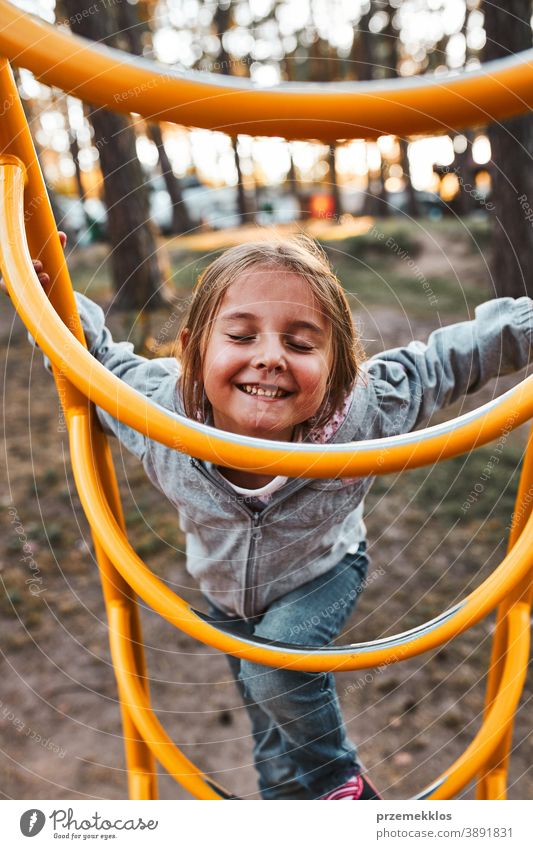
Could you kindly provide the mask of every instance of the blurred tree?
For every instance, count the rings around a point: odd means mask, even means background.
[[[461,139],[454,138],[454,148],[459,144],[459,150],[456,149],[454,169],[459,182],[459,190],[455,205],[460,216],[465,216],[478,209],[479,205],[472,187],[475,187],[475,181],[476,165],[473,158],[472,147],[476,134],[475,130],[469,129],[462,134],[466,140],[466,145]],[[463,24],[461,31],[464,41],[464,67],[473,58],[478,51],[472,49],[468,37],[468,26],[473,14],[477,14],[477,0],[474,3],[470,2],[470,7],[466,2]]]
[[[86,229],[88,230],[90,226],[90,221],[84,205],[85,194],[82,179],[79,157],[80,152],[77,135],[75,131],[71,129],[69,131],[69,143],[70,153],[74,164],[75,172],[75,182],[78,195],[81,205]]]
[[[89,117],[94,131],[94,142],[99,154],[104,183],[104,195],[107,209],[109,237],[112,245],[111,262],[114,293],[113,308],[138,312],[150,311],[163,306],[170,298],[170,294],[163,284],[158,261],[156,239],[150,218],[148,193],[141,166],[136,153],[136,135],[130,118],[99,108],[91,108]],[[61,0],[73,32],[103,44],[114,45],[119,27],[117,16],[118,5],[107,4],[98,14],[84,15],[86,8],[84,0]]]
[[[367,10],[363,13],[355,28],[351,55],[351,59],[355,64],[355,78],[362,81],[396,76],[396,47],[393,39],[387,34],[383,43],[381,43],[381,30],[371,32],[370,27],[376,13],[381,11],[386,17],[386,23],[383,28],[392,29],[392,16],[385,12],[381,0],[369,1]],[[390,211],[385,185],[386,167],[382,157],[379,168],[371,169],[369,162],[367,149],[368,181],[362,214],[383,217],[388,216]]]
[[[526,294],[533,295],[533,231],[529,213],[533,207],[533,171],[531,167],[533,152],[533,116],[528,114],[504,122],[491,124],[488,131],[492,152],[491,167],[492,192],[491,201],[496,206],[492,218],[492,231],[490,269],[493,287],[498,295],[517,297]],[[532,44],[531,17],[531,0],[493,0],[484,3],[486,42],[483,60],[488,61],[530,48]]]
[[[218,0],[215,7],[213,17],[213,24],[219,46],[215,61],[215,66],[222,74],[227,76],[231,75],[234,63],[224,44],[224,36],[233,25],[232,16],[232,4],[226,0]],[[243,177],[237,135],[233,135],[231,138],[237,175],[237,188],[238,208],[241,225],[251,222],[251,212],[243,181]]]
[[[288,141],[287,146],[289,161],[289,169],[287,173],[286,180],[289,190],[297,202],[300,218],[305,217],[307,213],[307,203],[301,188],[297,173],[291,144]],[[293,74],[294,64],[288,58],[287,54],[283,54],[282,63],[283,77],[288,81],[293,81]]]
[[[305,69],[303,79],[307,82],[332,82],[339,78],[339,61],[331,45],[326,38],[322,37],[315,22],[312,17],[302,35],[307,46],[306,58],[302,64]],[[338,219],[344,213],[338,179],[336,161],[337,143],[333,142],[327,146],[327,160],[328,170],[327,174],[329,193],[332,200],[332,216]]]
[[[371,79],[396,75],[407,76],[430,70],[457,68],[458,43],[464,40],[465,14],[460,2],[452,4],[447,0],[360,0],[352,5],[340,0],[328,0],[327,4],[310,0],[264,0],[260,3],[245,0],[137,0],[153,9],[154,31],[164,31],[166,49],[170,42],[169,33],[174,29],[181,48],[174,53],[182,67],[249,77],[260,82],[274,83],[276,77],[293,81],[329,81],[345,79]],[[392,163],[384,156],[380,165],[370,176],[370,189],[366,212],[386,214],[389,200],[385,187]],[[407,207],[411,215],[417,214],[417,198],[410,181],[407,140],[400,140],[399,157],[407,195]],[[242,186],[243,152],[247,148],[233,140],[235,166],[238,176],[241,214],[250,213],[251,193],[245,194]],[[329,166],[331,193],[338,198],[339,191],[329,146],[324,148],[324,163]],[[289,162],[287,183],[303,197],[302,184],[297,182],[294,164]],[[465,0],[471,20],[481,0]],[[461,165],[466,174],[465,160]]]
[[[117,38],[118,46],[136,55],[147,55],[153,58],[152,41],[152,33],[148,22],[149,18],[142,14],[143,9],[149,16],[152,11],[150,5],[124,0],[117,7],[117,22],[119,29]],[[183,200],[181,184],[173,171],[172,166],[165,147],[161,128],[159,123],[147,122],[147,132],[157,149],[160,168],[163,179],[172,204],[172,220],[171,231],[175,234],[184,233],[190,230],[192,226],[186,205]]]
[[[14,75],[26,119],[32,131],[33,142],[41,170],[46,179],[46,171],[43,165],[43,148],[38,139],[38,133],[35,128],[40,122],[40,115],[43,110],[40,105],[31,99],[25,96],[21,82],[19,68],[14,68]],[[68,238],[74,236],[65,224],[62,211],[58,203],[55,190],[47,180],[46,187],[55,221],[62,229],[66,230]]]

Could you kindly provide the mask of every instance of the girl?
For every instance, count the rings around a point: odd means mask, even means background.
[[[533,312],[530,298],[492,300],[478,308],[475,320],[436,330],[425,345],[417,341],[365,361],[344,292],[320,249],[308,238],[244,244],[227,251],[208,267],[197,282],[180,335],[177,358],[147,360],[134,354],[130,343],[115,343],[104,323],[103,311],[81,294],[76,298],[91,354],[122,379],[163,407],[231,433],[289,442],[340,443],[388,436],[414,430],[436,410],[477,389],[493,377],[525,367],[530,357]],[[176,507],[187,541],[187,569],[198,581],[215,620],[238,622],[247,634],[283,642],[322,646],[338,637],[361,591],[368,567],[362,501],[373,479],[291,479],[228,469],[192,458],[151,441],[99,410],[101,423],[141,460],[150,479]],[[269,668],[231,657],[229,662],[252,722],[255,761],[263,799],[361,800],[381,798],[364,775],[354,746],[347,738],[332,675]],[[48,279],[39,263],[35,264],[43,283]]]

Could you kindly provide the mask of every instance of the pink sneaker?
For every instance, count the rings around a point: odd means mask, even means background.
[[[319,798],[322,800],[378,800],[382,798],[376,789],[366,778],[359,774],[356,774],[344,784],[336,788],[328,794]]]

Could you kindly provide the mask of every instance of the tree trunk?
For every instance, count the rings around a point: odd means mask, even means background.
[[[232,145],[234,153],[234,159],[237,172],[237,197],[240,222],[241,226],[249,222],[249,207],[243,183],[241,166],[239,153],[238,152],[238,137],[234,136],[232,139]]]
[[[289,171],[287,175],[287,181],[291,191],[297,202],[299,210],[299,218],[304,217],[304,212],[306,205],[299,188],[299,183],[292,152],[289,145],[289,158],[290,164]]]
[[[349,78],[361,81],[367,81],[373,79],[372,72],[373,68],[371,44],[371,34],[369,31],[369,22],[373,12],[370,8],[359,20],[353,35],[353,41],[350,53],[350,65]]]
[[[114,293],[113,307],[117,309],[138,311],[160,309],[170,298],[163,286],[157,256],[157,246],[149,214],[148,193],[141,166],[136,153],[136,136],[129,118],[98,108],[91,111],[90,120],[94,130],[94,144],[99,153],[104,183],[104,196],[107,208],[109,237],[112,245],[111,265]],[[114,42],[113,33],[118,31],[115,6],[108,5],[100,14],[83,16],[84,0],[63,0],[73,32],[101,43],[110,44]]]
[[[148,124],[148,131],[151,138],[157,148],[161,173],[165,182],[166,188],[171,200],[172,206],[172,233],[177,234],[185,233],[192,229],[192,225],[188,211],[184,202],[180,182],[175,175],[164,145],[161,129],[159,124]]]
[[[488,131],[492,152],[490,167],[492,184],[491,200],[495,208],[492,214],[492,251],[490,259],[491,287],[497,295],[518,297],[525,294],[533,295],[533,174],[531,167],[531,158],[533,154],[533,117],[529,114],[500,123],[491,124]],[[483,59],[487,61],[530,48],[532,40],[530,21],[531,13],[531,0],[492,0],[484,5],[487,40]]]
[[[65,230],[69,239],[75,237],[74,233],[70,232],[66,221],[63,221],[63,213],[58,204],[55,191],[52,186],[48,183],[46,173],[43,164],[43,150],[36,137],[33,135],[33,142],[40,167],[42,171],[54,218],[56,223],[59,228]],[[22,89],[19,70],[13,67],[15,81],[19,94],[23,110],[29,127],[33,127],[36,116],[34,113],[33,102],[22,97]]]
[[[472,146],[474,139],[474,131],[468,130],[464,134],[467,139],[467,148],[461,153],[456,154],[455,165],[455,172],[459,181],[459,193],[457,206],[459,215],[464,216],[469,214],[480,208],[479,207],[475,185],[475,172],[476,166],[472,154]]]
[[[368,81],[374,78],[375,63],[373,34],[369,30],[369,23],[374,11],[371,4],[369,9],[360,19],[355,30],[353,43],[350,56],[353,78],[362,81]],[[380,202],[384,194],[384,184],[382,170],[378,173],[371,174],[367,169],[367,189],[362,207],[361,214],[367,216],[385,216],[388,212],[387,203]]]
[[[400,161],[404,176],[405,188],[407,196],[406,213],[412,218],[416,218],[419,214],[418,202],[415,189],[413,187],[410,175],[410,167],[408,155],[408,140],[403,138],[399,138],[401,156]]]
[[[334,204],[334,216],[337,221],[343,212],[337,176],[336,163],[336,144],[330,144],[328,158],[330,182],[331,194]]]
[[[82,181],[81,170],[79,160],[79,147],[75,131],[71,129],[69,132],[70,153],[75,167],[75,182],[80,202],[87,231],[90,229],[90,220],[86,212],[84,204],[85,194]]]
[[[286,142],[288,147],[289,161],[290,164],[286,179],[291,193],[296,200],[299,210],[299,218],[305,217],[305,212],[307,205],[300,189],[300,185],[296,171],[292,150],[289,142]],[[293,81],[293,71],[290,63],[285,55],[282,61],[282,66],[284,70],[284,76],[287,81]]]
[[[175,175],[165,148],[160,123],[147,123],[148,134],[157,148],[160,168],[163,179],[172,204],[172,222],[171,227],[172,233],[177,234],[188,232],[192,227],[191,220],[183,200],[182,191],[179,179]],[[148,22],[140,18],[139,9],[140,3],[133,4],[127,0],[123,0],[117,7],[117,17],[120,33],[118,37],[120,41],[124,42],[123,48],[136,55],[143,56],[145,48],[152,46],[152,34]]]
[[[213,22],[220,42],[220,46],[216,61],[223,74],[228,76],[232,75],[231,70],[231,59],[223,44],[223,35],[230,29],[232,14],[232,9],[230,3],[217,4],[213,18]],[[250,222],[252,217],[250,211],[242,179],[242,172],[239,153],[238,152],[238,140],[237,136],[232,136],[232,144],[234,155],[234,160],[237,173],[237,199],[240,224],[243,225]]]

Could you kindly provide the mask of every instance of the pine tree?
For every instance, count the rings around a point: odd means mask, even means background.
[[[492,151],[491,168],[492,192],[491,201],[495,207],[492,217],[492,229],[490,267],[492,285],[497,295],[518,297],[525,294],[533,295],[533,231],[529,213],[533,205],[533,172],[531,168],[531,161],[533,154],[533,116],[529,114],[503,122],[491,124],[488,131]],[[484,4],[486,40],[483,60],[488,61],[530,48],[532,43],[531,19],[531,0],[493,0]]]
[[[157,255],[157,248],[154,231],[150,218],[148,192],[143,173],[136,151],[136,135],[130,118],[101,108],[91,107],[89,117],[94,133],[94,142],[99,154],[104,183],[104,196],[107,209],[109,238],[112,246],[111,263],[114,294],[113,307],[120,310],[149,311],[162,307],[168,300],[169,296],[163,285]],[[84,0],[62,0],[72,31],[77,34],[103,44],[115,46],[116,34],[120,28],[117,21],[117,6],[109,4],[97,14],[83,16]]]

